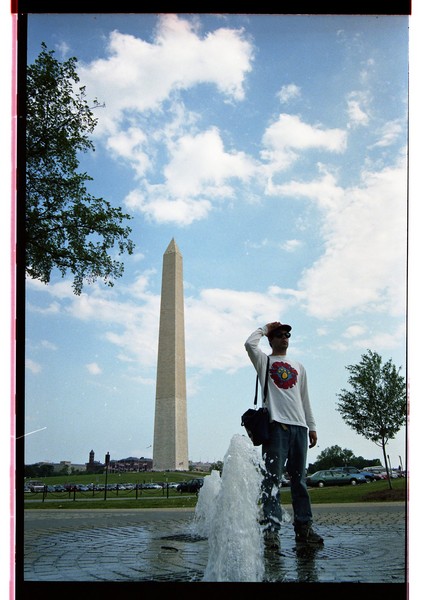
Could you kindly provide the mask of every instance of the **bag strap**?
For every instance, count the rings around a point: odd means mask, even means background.
[[[263,403],[265,403],[267,395],[268,377],[270,361],[269,357],[268,355],[267,360],[266,372],[265,377],[264,388]],[[258,388],[259,378],[257,374],[256,381],[255,392],[254,403],[255,407],[257,404],[258,392]]]

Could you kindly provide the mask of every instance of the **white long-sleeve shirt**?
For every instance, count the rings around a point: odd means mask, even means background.
[[[285,355],[269,355],[270,362],[267,398],[267,405],[271,420],[286,424],[302,426],[306,427],[311,431],[316,431],[316,426],[310,403],[308,391],[306,371],[301,363],[292,359]],[[245,347],[250,359],[254,366],[259,377],[263,390],[265,378],[268,356],[258,347],[262,336],[268,334],[265,326],[253,332],[245,342]]]

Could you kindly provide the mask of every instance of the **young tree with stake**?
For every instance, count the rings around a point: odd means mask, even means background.
[[[346,367],[350,374],[348,382],[352,389],[351,391],[342,389],[339,395],[338,410],[346,423],[359,434],[382,448],[390,488],[392,488],[386,453],[386,446],[389,440],[393,438],[406,421],[407,409],[406,382],[404,378],[400,373],[400,368],[396,368],[391,359],[384,364],[380,355],[368,349],[366,354],[362,355],[360,363]]]

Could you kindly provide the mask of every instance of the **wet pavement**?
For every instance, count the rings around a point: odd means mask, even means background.
[[[194,534],[194,509],[139,509],[72,510],[26,510],[24,515],[22,564],[18,568],[16,600],[29,597],[33,584],[52,584],[56,582],[120,583],[199,583],[203,581],[209,550],[208,539]],[[265,555],[265,583],[314,584],[394,584],[394,590],[400,590],[399,598],[405,598],[406,568],[406,512],[404,503],[374,503],[368,504],[313,505],[314,527],[324,538],[324,546],[313,550],[296,548],[291,523],[284,522],[281,532],[281,554]],[[291,506],[284,506],[286,512],[291,516]]]

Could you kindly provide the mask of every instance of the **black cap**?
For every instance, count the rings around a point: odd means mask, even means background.
[[[274,336],[275,334],[276,333],[281,330],[285,330],[288,332],[290,332],[292,328],[290,325],[286,324],[280,324],[279,326],[272,330],[267,334],[267,337],[270,338]]]

